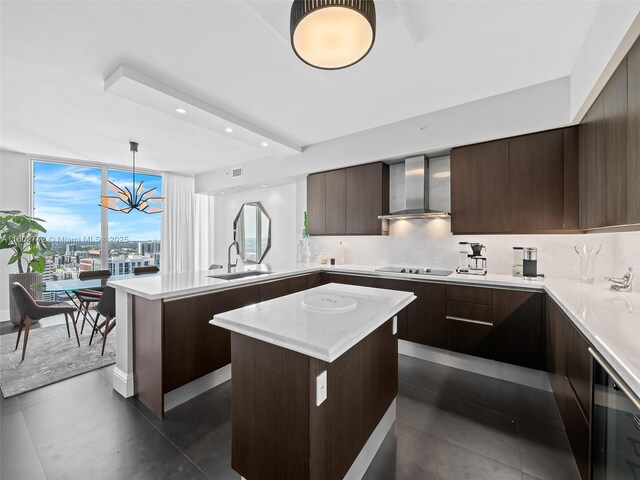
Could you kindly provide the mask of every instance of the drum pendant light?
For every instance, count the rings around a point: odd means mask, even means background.
[[[304,62],[316,68],[330,70],[348,67],[362,60],[369,52],[374,44],[376,24],[375,4],[373,0],[294,0],[291,10],[290,25],[291,41],[294,52]]]

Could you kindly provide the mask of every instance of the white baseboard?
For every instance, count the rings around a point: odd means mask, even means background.
[[[0,311],[0,322],[9,321],[10,321],[10,310],[8,309],[3,309],[1,310]]]
[[[467,355],[427,346],[403,340],[399,340],[398,350],[400,354],[432,362],[511,382],[546,391],[552,391],[546,372]]]
[[[164,411],[166,412],[227,381],[231,379],[231,363],[225,366],[176,389],[164,395]]]
[[[121,395],[126,398],[130,397],[134,395],[134,378],[132,374],[127,375],[124,371],[114,366],[113,375],[113,388]]]

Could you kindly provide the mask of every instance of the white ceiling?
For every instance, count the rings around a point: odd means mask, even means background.
[[[198,173],[263,157],[266,153],[182,120],[175,112],[163,113],[104,92],[104,79],[122,63],[303,146],[308,145],[456,105],[569,75],[599,7],[600,1],[433,1],[377,0],[377,34],[375,48],[362,62],[346,70],[325,72],[312,69],[297,59],[288,42],[290,0],[167,1],[159,2],[135,1],[1,1],[1,113],[0,147],[8,150],[110,163],[129,163],[128,140],[140,141],[140,166],[187,173]]]

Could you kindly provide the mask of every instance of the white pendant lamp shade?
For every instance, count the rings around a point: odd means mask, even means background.
[[[291,39],[293,50],[300,59],[311,66],[322,69],[339,69],[353,65],[365,57],[372,48],[375,38],[375,6],[373,0],[294,0],[291,11]]]

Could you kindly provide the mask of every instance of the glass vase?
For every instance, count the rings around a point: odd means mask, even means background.
[[[595,260],[603,245],[591,245],[585,244],[583,245],[575,245],[574,249],[578,255],[579,259],[580,277],[580,283],[594,284],[594,278]]]

